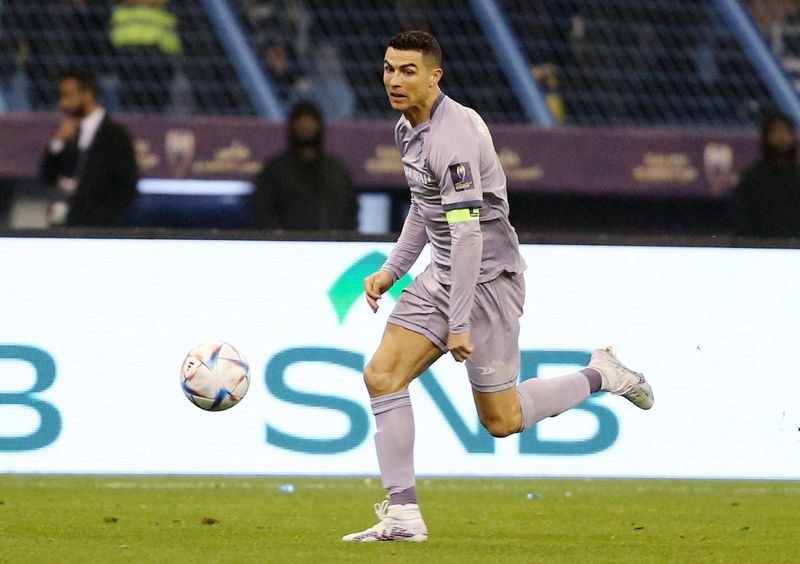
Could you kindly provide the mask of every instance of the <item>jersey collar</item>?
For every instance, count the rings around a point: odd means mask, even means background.
[[[445,94],[443,92],[439,94],[432,107],[431,110],[430,118],[432,118],[434,114],[438,107],[444,99],[445,98]]]

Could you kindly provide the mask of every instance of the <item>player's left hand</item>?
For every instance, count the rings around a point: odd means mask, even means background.
[[[454,333],[450,332],[448,335],[447,346],[456,361],[461,362],[466,361],[474,349],[474,345],[471,343],[470,332],[458,333]]]

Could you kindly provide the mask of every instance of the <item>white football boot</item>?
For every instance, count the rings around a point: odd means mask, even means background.
[[[355,542],[402,541],[422,542],[427,540],[427,528],[422,518],[418,504],[390,505],[387,499],[382,502],[374,505],[375,513],[379,520],[377,524],[361,532],[349,534],[342,537],[342,541]]]
[[[652,408],[654,401],[654,396],[650,386],[643,375],[628,368],[619,361],[614,352],[612,346],[594,350],[588,368],[595,369],[601,374],[602,384],[601,389],[616,395],[621,395],[638,407],[646,410]]]

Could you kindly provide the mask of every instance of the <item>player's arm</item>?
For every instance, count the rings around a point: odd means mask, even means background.
[[[381,269],[391,274],[394,282],[407,273],[416,261],[429,239],[425,225],[416,202],[412,199],[401,233],[390,254]]]
[[[470,337],[470,316],[481,265],[483,239],[480,224],[480,207],[459,207],[446,211],[451,237],[451,271],[450,306],[448,347],[457,361],[466,360],[473,349]]]
[[[367,300],[373,312],[377,311],[379,298],[400,278],[405,275],[417,259],[422,250],[428,241],[428,235],[422,218],[415,202],[412,201],[400,235],[388,258],[382,266],[380,270],[367,277],[364,281],[364,286]]]
[[[480,169],[480,141],[470,123],[457,123],[443,135],[429,142],[429,163],[439,183],[443,209],[449,227],[451,239],[450,258],[450,284],[448,348],[457,361],[465,361],[473,350],[470,338],[470,318],[475,291],[480,272],[483,247],[483,241],[480,224],[480,213],[483,203]]]

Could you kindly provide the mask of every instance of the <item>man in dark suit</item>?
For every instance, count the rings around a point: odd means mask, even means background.
[[[61,75],[59,90],[59,105],[64,117],[48,147],[41,162],[40,175],[44,182],[56,188],[57,196],[48,209],[48,219],[52,225],[66,224],[73,226],[118,226],[124,223],[125,213],[135,198],[138,176],[133,144],[130,136],[124,127],[111,120],[97,101],[97,87],[94,77],[89,73],[81,71],[69,71]]]

